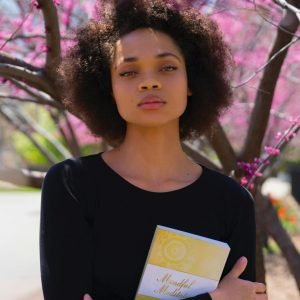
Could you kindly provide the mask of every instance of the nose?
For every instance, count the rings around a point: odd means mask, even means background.
[[[161,89],[161,85],[159,81],[158,81],[153,78],[145,80],[141,83],[140,83],[139,87],[139,91],[142,91],[152,89]]]

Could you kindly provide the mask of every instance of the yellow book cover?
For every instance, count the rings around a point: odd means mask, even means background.
[[[135,300],[152,300],[161,299],[165,300],[180,299],[184,299],[212,291],[217,287],[226,261],[229,254],[230,248],[228,244],[223,242],[211,239],[201,236],[170,228],[158,225],[155,231],[139,285],[135,298]]]

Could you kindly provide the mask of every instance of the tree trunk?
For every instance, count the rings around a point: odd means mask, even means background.
[[[261,213],[263,217],[262,219],[268,233],[276,242],[280,248],[283,254],[286,259],[291,272],[295,278],[299,291],[300,289],[300,255],[287,232],[282,226],[278,217],[275,209],[270,201],[268,197],[264,197],[260,192],[257,196],[257,200],[260,204],[261,208]]]
[[[11,183],[15,185],[22,186],[26,187],[41,188],[45,173],[43,172],[30,170],[28,169],[1,169],[0,172],[0,180],[3,181]]]
[[[262,208],[262,204],[260,200],[256,195],[260,192],[256,192],[255,199],[256,227],[256,281],[259,282],[266,283],[265,276],[266,272],[265,268],[263,252],[263,247],[265,244],[266,229],[263,220],[264,217]]]

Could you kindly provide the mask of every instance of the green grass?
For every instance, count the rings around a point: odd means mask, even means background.
[[[14,187],[12,188],[0,188],[0,192],[40,192],[41,190],[42,189],[27,187]]]
[[[272,238],[268,238],[268,247],[263,247],[263,252],[265,255],[272,254],[281,254],[281,250],[277,244]]]

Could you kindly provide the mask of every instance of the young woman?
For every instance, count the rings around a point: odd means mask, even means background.
[[[100,21],[91,21],[78,31],[76,44],[69,52],[59,70],[65,93],[65,105],[84,120],[94,134],[105,138],[115,146],[112,150],[78,158],[69,159],[55,165],[48,171],[43,185],[40,234],[41,270],[44,296],[46,300],[119,299],[133,300],[136,292],[156,225],[161,225],[227,242],[231,248],[218,289],[189,299],[237,300],[266,299],[264,284],[255,282],[255,226],[253,201],[248,192],[232,179],[191,161],[182,150],[181,141],[201,135],[230,103],[230,89],[228,77],[231,62],[230,53],[215,23],[192,8],[178,8],[167,1],[129,0],[103,7]]]

